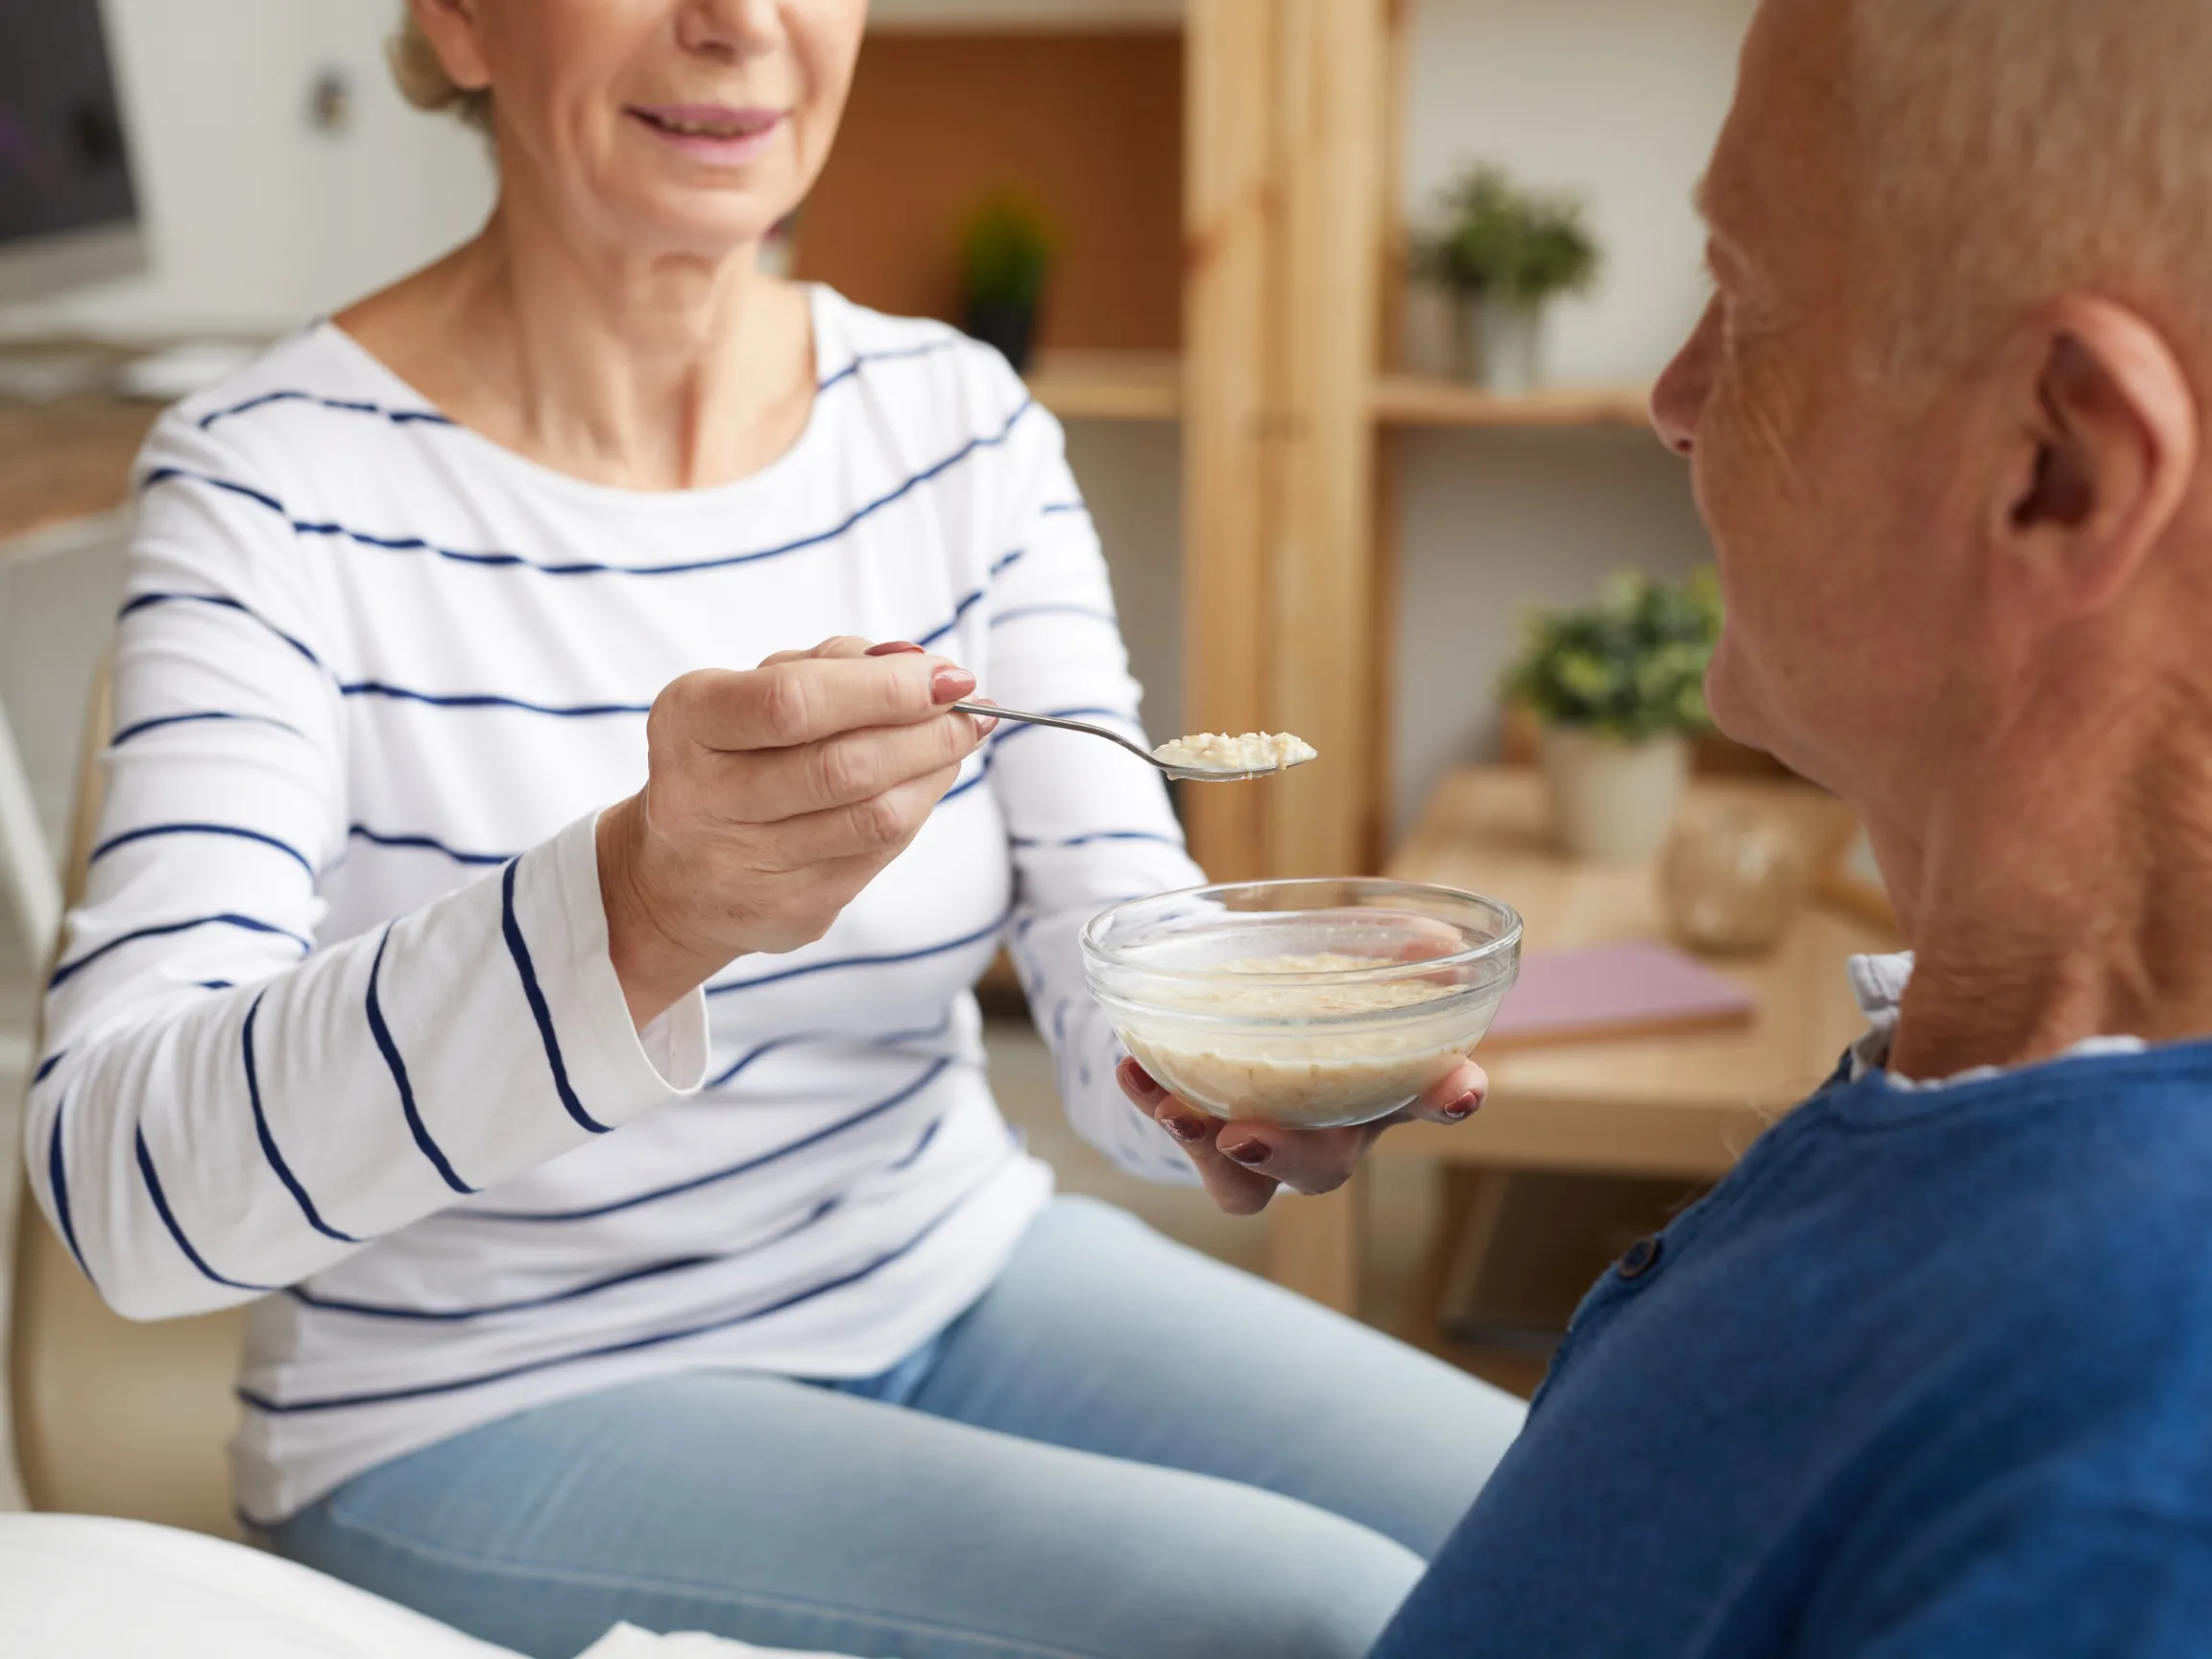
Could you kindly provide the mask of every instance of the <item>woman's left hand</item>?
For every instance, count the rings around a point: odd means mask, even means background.
[[[1261,1119],[1223,1121],[1170,1094],[1131,1058],[1122,1061],[1117,1076],[1126,1095],[1183,1146],[1217,1206],[1230,1214],[1246,1215],[1261,1213],[1280,1187],[1307,1194],[1326,1193],[1343,1186],[1379,1135],[1393,1123],[1418,1120],[1453,1124],[1469,1119],[1482,1103],[1490,1085],[1483,1070],[1468,1059],[1407,1108],[1376,1123],[1345,1128],[1302,1131]]]

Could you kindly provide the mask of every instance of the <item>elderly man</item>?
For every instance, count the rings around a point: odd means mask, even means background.
[[[1746,47],[1738,99],[1701,193],[1718,297],[1655,395],[1656,424],[1686,457],[1718,545],[1729,620],[1709,685],[1722,725],[1840,792],[1866,821],[1917,958],[1857,965],[1875,1030],[1820,1093],[1768,1133],[1712,1198],[1627,1255],[1580,1310],[1524,1435],[1377,1649],[1377,1659],[1471,1655],[2077,1655],[2212,1653],[2212,471],[2204,452],[2212,326],[2212,0],[1767,0]]]

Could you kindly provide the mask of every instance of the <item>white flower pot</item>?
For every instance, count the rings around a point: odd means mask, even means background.
[[[1540,753],[1550,786],[1555,830],[1567,850],[1576,856],[1603,862],[1630,862],[1651,856],[1664,844],[1683,798],[1690,773],[1690,745],[1683,735],[1669,733],[1631,744],[1586,729],[1548,726],[1543,730]]]
[[[1463,360],[1469,379],[1479,388],[1502,397],[1523,397],[1534,389],[1542,380],[1543,310],[1539,304],[1495,301],[1473,295],[1462,301],[1460,311]]]

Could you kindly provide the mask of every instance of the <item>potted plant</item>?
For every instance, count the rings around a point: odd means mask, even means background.
[[[1003,192],[985,199],[963,224],[960,240],[966,333],[998,348],[1018,372],[1026,368],[1042,300],[1056,252],[1057,238],[1048,221],[1033,204],[1019,195]]]
[[[1464,363],[1471,377],[1486,390],[1508,396],[1524,395],[1541,380],[1542,318],[1545,305],[1558,296],[1587,289],[1599,272],[1601,254],[1579,204],[1569,197],[1524,192],[1498,167],[1477,166],[1447,187],[1440,197],[1441,222],[1436,230],[1414,239],[1414,271],[1451,293],[1458,301]]]
[[[1680,584],[1664,584],[1631,572],[1613,578],[1594,608],[1531,617],[1523,654],[1506,674],[1505,694],[1533,710],[1541,724],[1540,756],[1551,788],[1555,827],[1571,853],[1599,860],[1631,860],[1654,853],[1667,837],[1690,773],[1690,737],[1710,727],[1703,692],[1703,676],[1720,629],[1720,603],[1717,579],[1708,571]]]

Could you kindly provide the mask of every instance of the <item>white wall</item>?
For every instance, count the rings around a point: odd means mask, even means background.
[[[0,309],[0,336],[71,329],[132,339],[196,331],[271,335],[393,279],[460,241],[480,222],[492,200],[492,170],[481,141],[453,123],[409,109],[393,87],[380,54],[399,12],[399,0],[105,0],[151,252],[148,274],[88,287],[61,300]],[[308,123],[309,87],[326,66],[348,71],[354,92],[351,129],[326,137]]]
[[[1736,53],[1757,0],[1430,0],[1420,8],[1410,66],[1406,209],[1417,217],[1429,210],[1437,185],[1469,160],[1497,160],[1529,184],[1571,189],[1584,196],[1609,260],[1599,287],[1558,307],[1550,335],[1552,378],[1564,383],[1641,384],[1655,376],[1702,306],[1701,231],[1688,202],[1732,94]],[[1513,654],[1519,615],[1530,605],[1571,603],[1589,596],[1606,572],[1626,565],[1677,574],[1711,557],[1680,464],[1641,432],[1424,432],[1401,437],[1396,827],[1402,834],[1444,768],[1495,754],[1498,679]],[[1408,345],[1431,363],[1439,343],[1427,331]]]

